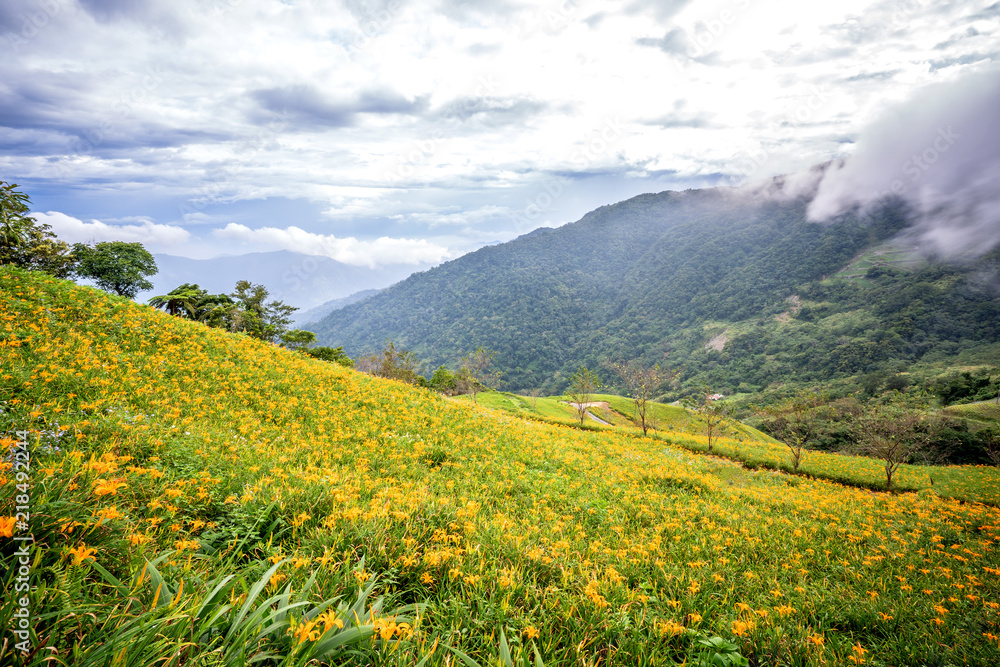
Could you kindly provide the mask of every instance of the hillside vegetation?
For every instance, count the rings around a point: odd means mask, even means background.
[[[539,657],[547,665],[664,665],[746,657],[755,665],[982,665],[1000,662],[1000,512],[988,505],[945,498],[933,492],[885,494],[740,466],[663,441],[614,430],[582,430],[457,403],[424,390],[362,374],[42,275],[0,267],[0,416],[6,450],[0,504],[3,566],[0,623],[11,629],[18,611],[16,536],[33,534],[30,664],[116,665],[343,664],[458,664],[457,649],[482,664]],[[21,491],[13,463],[20,431],[27,431],[32,470]],[[22,661],[9,634],[0,646],[0,664]],[[12,518],[27,493],[31,511],[27,533]]]
[[[807,198],[769,199],[722,188],[643,195],[593,211],[577,222],[554,229],[541,229],[505,244],[488,247],[413,276],[366,301],[346,307],[310,327],[325,345],[343,345],[351,356],[377,349],[388,339],[413,351],[431,367],[454,363],[459,355],[481,346],[494,350],[510,390],[540,388],[546,393],[561,393],[580,364],[598,370],[605,359],[641,359],[680,370],[681,385],[668,390],[671,400],[706,383],[724,394],[756,393],[788,383],[833,383],[843,393],[860,389],[870,374],[897,374],[923,364],[914,382],[933,378],[951,364],[996,366],[1000,301],[995,288],[1000,251],[964,265],[912,261],[912,250],[901,252],[895,239],[908,225],[908,210],[893,200],[868,213],[847,213],[825,225],[806,221]]]

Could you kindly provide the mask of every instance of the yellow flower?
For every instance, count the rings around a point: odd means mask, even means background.
[[[684,632],[685,627],[673,621],[669,620],[657,625],[658,628],[663,635],[672,635],[670,636],[678,635]]]
[[[92,548],[87,548],[85,544],[81,546],[69,549],[68,553],[73,555],[72,565],[77,566],[81,564],[86,560],[93,559],[96,549]]]
[[[120,513],[116,507],[110,507],[108,508],[104,508],[97,512],[95,516],[99,522],[108,521],[115,519],[122,518],[124,515]]]
[[[317,616],[316,621],[323,624],[323,633],[327,632],[331,629],[335,627],[342,630],[344,626],[344,622],[342,619],[338,618],[336,612],[328,610]]]
[[[126,482],[119,480],[107,480],[99,479],[94,482],[94,495],[99,497],[106,495],[117,495],[118,489],[127,486]]]
[[[15,517],[0,517],[0,536],[9,538],[13,536],[13,530],[17,522]]]
[[[539,636],[540,632],[532,625],[528,625],[523,631],[523,633],[527,639],[533,639]]]
[[[295,636],[300,644],[306,641],[314,641],[318,639],[321,633],[316,627],[316,621],[308,621],[298,625],[294,625],[288,629],[288,634]]]
[[[737,620],[732,623],[732,633],[739,637],[743,637],[753,627],[752,623],[745,622],[740,620]]]

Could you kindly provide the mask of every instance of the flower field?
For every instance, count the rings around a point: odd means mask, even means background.
[[[890,495],[741,465],[665,442],[610,430],[580,430],[447,400],[430,392],[368,376],[45,276],[0,267],[0,430],[6,455],[0,466],[0,627],[0,665],[427,664],[663,665],[700,664],[809,665],[1000,665],[1000,512],[992,505],[946,498],[930,490]],[[28,655],[17,647],[19,546],[33,533]],[[992,468],[962,472],[984,500],[995,502]],[[18,431],[29,431],[30,476],[17,478]],[[15,520],[25,503],[31,508],[27,532]]]

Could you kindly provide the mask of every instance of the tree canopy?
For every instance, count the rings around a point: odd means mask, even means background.
[[[145,278],[156,274],[157,268],[153,256],[139,243],[131,243],[119,241],[109,241],[90,246],[78,243],[73,245],[73,253],[79,263],[75,273],[81,277],[93,279],[99,288],[133,300],[138,292],[152,289],[153,285]]]
[[[39,223],[30,214],[30,200],[27,194],[21,192],[16,184],[0,181],[0,265],[12,265],[31,270],[43,271],[59,278],[66,278],[72,276],[77,260],[70,251],[68,244],[57,239],[48,225]]]

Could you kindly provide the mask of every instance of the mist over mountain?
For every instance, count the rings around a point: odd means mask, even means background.
[[[816,195],[809,207],[809,218],[821,222],[853,206],[870,207],[892,194],[909,202],[915,217],[909,236],[927,246],[928,251],[947,257],[982,255],[1000,243],[1000,134],[996,130],[1000,96],[1000,72],[994,67],[944,83],[939,83],[920,90],[903,104],[889,108],[860,134],[854,154],[825,171],[816,186]]]
[[[393,265],[377,268],[349,265],[324,256],[309,255],[282,250],[273,252],[226,256],[209,259],[195,259],[163,254],[154,255],[159,272],[150,278],[155,288],[136,297],[141,301],[155,295],[161,295],[184,283],[194,283],[212,293],[228,293],[233,291],[236,282],[243,279],[266,286],[272,298],[305,310],[319,306],[331,300],[343,298],[364,290],[384,288],[427,266],[420,265]]]
[[[986,252],[974,265],[942,265],[924,262],[913,247],[901,248],[892,242],[920,218],[904,198],[889,197],[865,208],[849,207],[820,223],[809,220],[810,196],[795,194],[788,182],[778,178],[767,188],[722,188],[642,195],[589,213],[577,222],[553,229],[541,229],[504,244],[487,247],[411,277],[365,301],[341,309],[313,326],[322,344],[343,345],[352,356],[372,351],[390,339],[416,352],[431,369],[481,345],[496,350],[509,387],[559,390],[581,363],[597,369],[604,360],[639,358],[681,369],[686,383],[708,382],[731,391],[754,391],[788,378],[820,380],[899,367],[956,345],[965,350],[996,342],[1000,308],[995,288],[997,257]],[[868,252],[875,258],[857,270],[850,267]]]

